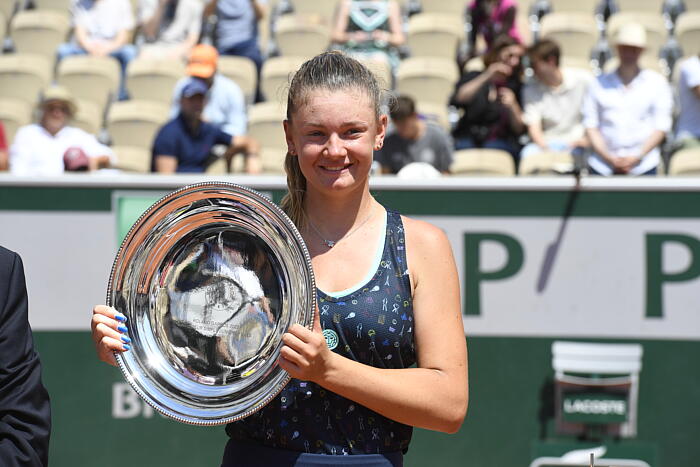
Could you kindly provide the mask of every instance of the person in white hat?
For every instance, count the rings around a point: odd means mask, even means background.
[[[98,142],[95,136],[69,124],[77,109],[74,100],[66,88],[54,85],[45,90],[40,103],[40,122],[21,127],[17,132],[10,150],[10,172],[16,175],[29,176],[48,176],[59,175],[67,171],[87,171],[110,166],[113,161],[114,154],[110,148]]]
[[[638,175],[651,175],[656,173],[660,160],[660,146],[672,125],[672,94],[666,79],[657,72],[640,68],[640,58],[646,47],[646,30],[638,23],[626,23],[620,27],[614,39],[620,65],[615,71],[602,75],[592,83],[583,105],[583,123],[594,151],[588,160],[590,174],[602,175],[623,174]]]

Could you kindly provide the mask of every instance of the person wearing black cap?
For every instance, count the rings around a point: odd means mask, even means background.
[[[259,146],[255,140],[241,135],[233,136],[223,131],[216,126],[202,120],[202,116],[208,87],[203,80],[193,78],[183,88],[180,99],[180,113],[160,129],[155,139],[152,150],[152,171],[160,173],[191,172],[189,173],[203,172],[216,158],[212,151],[215,145],[226,145],[230,148],[225,154],[229,156],[238,153],[244,153],[246,160],[246,173],[260,173]]]

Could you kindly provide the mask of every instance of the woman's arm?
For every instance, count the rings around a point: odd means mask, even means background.
[[[389,44],[396,47],[404,44],[405,38],[403,30],[399,4],[393,0],[389,2],[389,30],[390,32],[387,41]]]
[[[450,245],[444,233],[435,227],[420,221],[404,219],[409,268],[414,287],[413,301],[414,313],[414,334],[418,363],[417,368],[397,369],[381,369],[362,364],[332,352],[327,348],[317,319],[314,332],[295,324],[283,338],[285,345],[281,351],[280,365],[296,378],[315,382],[327,389],[365,406],[393,420],[413,426],[451,433],[460,428],[466,413],[468,402],[467,354],[460,309],[458,276]]]
[[[342,0],[338,7],[338,11],[332,32],[331,33],[331,38],[332,42],[342,44],[350,40],[350,36],[347,31],[349,14],[350,8],[350,4],[348,0]]]

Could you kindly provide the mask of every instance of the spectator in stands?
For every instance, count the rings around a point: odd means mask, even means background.
[[[560,69],[559,64],[561,51],[559,45],[553,40],[545,39],[530,47],[528,54],[535,78],[523,87],[523,104],[524,108],[523,119],[528,128],[528,132],[532,142],[526,145],[521,152],[521,159],[540,152],[553,151],[562,151],[571,152],[579,150],[589,145],[582,122],[581,107],[592,78],[590,73],[576,69]]]
[[[179,59],[186,60],[193,46],[198,42],[201,29],[203,6],[201,0],[139,0],[139,19],[141,26],[141,30],[145,43],[141,45],[140,57],[154,59]]]
[[[681,148],[700,147],[700,55],[696,55],[687,59],[682,63],[680,68],[679,91],[680,111],[677,122],[676,131],[676,140],[679,144]]]
[[[335,22],[331,36],[332,41],[340,45],[344,51],[355,58],[388,62],[394,69],[398,65],[399,59],[397,48],[405,42],[399,4],[394,0],[372,0],[368,1],[348,0],[341,0],[339,4]]]
[[[112,56],[120,62],[122,73],[118,98],[122,100],[128,98],[125,83],[125,77],[127,65],[137,54],[137,48],[130,43],[132,31],[135,25],[131,4],[129,0],[73,0],[71,12],[74,26],[74,36],[72,42],[60,45],[57,51],[59,61],[67,56],[72,55]]]
[[[231,55],[247,57],[255,62],[259,74],[262,67],[263,59],[258,42],[259,37],[258,24],[267,14],[267,0],[210,0],[205,10],[205,17],[215,12],[217,17],[216,30],[216,44],[219,51],[222,55]]]
[[[0,120],[0,171],[7,171],[8,167],[8,150],[7,141],[5,133],[4,126]]]
[[[403,167],[410,163],[419,162],[430,164],[440,172],[447,173],[452,162],[452,141],[448,134],[435,123],[423,120],[419,116],[415,109],[415,103],[410,97],[401,95],[397,98],[390,111],[393,128],[385,138],[383,147],[375,153],[375,160],[380,164],[383,173],[397,174]]]
[[[225,145],[230,147],[226,154],[230,164],[230,155],[241,153],[245,155],[247,173],[259,173],[261,168],[259,157],[259,146],[256,141],[245,136],[237,136],[227,133],[218,127],[202,120],[208,86],[202,79],[191,78],[182,89],[178,116],[164,125],[157,134],[152,150],[152,170],[161,173],[190,172],[204,172],[209,165],[218,158],[213,151],[215,145]]]
[[[200,78],[207,86],[208,90],[204,110],[202,116],[203,120],[218,127],[224,132],[237,136],[245,136],[247,123],[245,99],[239,86],[230,79],[217,72],[218,52],[213,46],[201,44],[194,47],[191,52],[186,72],[188,76],[179,80],[174,88],[172,104],[170,115],[173,119],[180,113],[179,103],[184,86],[190,82],[192,78]]]
[[[61,86],[52,86],[45,91],[40,105],[41,115],[39,123],[21,127],[17,132],[10,150],[10,169],[13,174],[27,176],[48,176],[59,175],[67,171],[84,171],[107,167],[114,162],[114,154],[110,148],[99,143],[95,136],[68,124],[76,110],[76,106],[69,92]]]
[[[458,122],[453,133],[456,149],[487,148],[506,150],[517,161],[520,149],[518,138],[525,128],[522,118],[522,112],[519,100],[521,92],[521,58],[524,52],[523,47],[514,39],[507,35],[501,35],[495,40],[492,48],[484,57],[485,71],[467,71],[460,79],[449,102],[463,111],[463,115]]]
[[[622,174],[643,175],[655,174],[660,160],[660,146],[671,127],[672,96],[666,78],[651,70],[640,68],[639,59],[646,45],[646,30],[638,23],[628,23],[620,27],[615,39],[620,64],[617,70],[600,76],[591,85],[583,106],[584,125],[594,151],[588,161],[590,173],[602,175]]]
[[[518,43],[523,43],[517,29],[515,20],[517,11],[517,6],[515,0],[473,0],[468,7],[468,15],[470,19],[471,27],[468,40],[470,55],[473,57],[485,52],[477,50],[477,38],[481,35],[486,45],[487,51],[491,49],[496,38],[500,35],[505,34],[511,37]]]

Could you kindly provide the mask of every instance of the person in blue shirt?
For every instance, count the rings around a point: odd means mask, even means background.
[[[191,173],[204,172],[209,165],[218,158],[212,150],[217,145],[224,145],[228,147],[225,156],[229,165],[231,156],[240,153],[244,154],[246,161],[245,165],[247,173],[259,173],[261,169],[259,157],[259,146],[257,141],[244,135],[231,135],[213,124],[203,121],[202,114],[205,106],[206,96],[209,88],[203,80],[193,78],[182,89],[180,100],[180,110],[177,116],[165,124],[159,131],[155,139],[152,150],[152,172],[164,173],[187,172]]]

